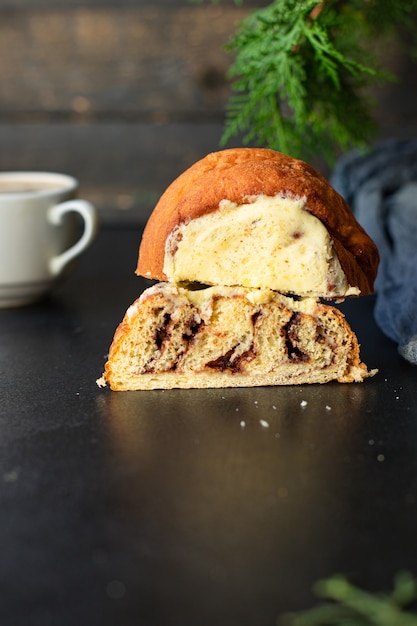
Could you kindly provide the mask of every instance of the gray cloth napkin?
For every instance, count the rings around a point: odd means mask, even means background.
[[[376,145],[371,151],[364,154],[352,151],[339,160],[330,179],[331,184],[345,199],[351,207],[360,223],[375,242],[380,252],[381,260],[375,287],[376,297],[374,313],[376,322],[384,333],[398,344],[398,350],[402,356],[413,364],[417,364],[417,140],[391,140]]]

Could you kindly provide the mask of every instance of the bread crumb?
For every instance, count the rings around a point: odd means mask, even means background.
[[[300,406],[304,408],[305,407],[307,406],[308,402],[306,400],[302,400],[300,403]]]
[[[245,428],[246,424],[244,420],[243,420],[239,422],[241,423],[240,424],[241,428]]]
[[[10,471],[3,474],[3,481],[7,483],[11,483],[17,481],[17,480],[19,476],[19,471],[18,469],[14,469]]]
[[[331,411],[332,407],[328,405],[327,404],[325,408],[327,411]]]
[[[126,588],[123,582],[118,580],[114,580],[107,583],[106,590],[107,594],[110,598],[115,600],[120,599],[124,596],[126,592]]]
[[[259,419],[259,422],[263,429],[264,428],[269,428],[269,423],[265,420],[261,419],[260,421]]]

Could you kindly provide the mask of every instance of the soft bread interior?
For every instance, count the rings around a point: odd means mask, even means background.
[[[215,287],[194,291],[166,283],[159,283],[144,292],[129,308],[114,337],[103,377],[97,381],[99,385],[109,384],[112,390],[130,390],[163,388],[232,387],[310,383],[325,383],[335,379],[341,382],[359,382],[372,374],[360,360],[357,339],[339,310],[310,298],[298,300],[284,296],[270,290],[248,289],[241,287]]]
[[[183,223],[176,227],[167,239],[165,249],[164,272],[169,282],[176,283],[196,281],[210,285],[239,285],[250,288],[271,289],[278,292],[303,296],[333,298],[360,294],[359,288],[350,286],[341,266],[328,230],[319,219],[306,210],[306,198],[279,194],[272,197],[261,195],[249,199],[243,204],[238,205],[227,200],[221,201],[218,210]]]
[[[263,148],[232,148],[210,154],[195,163],[171,183],[162,195],[152,212],[147,223],[141,240],[136,273],[147,278],[162,281],[172,280],[163,270],[167,255],[176,256],[176,246],[180,241],[183,229],[199,218],[212,213],[218,213],[224,201],[239,206],[253,203],[257,197],[300,199],[305,203],[305,211],[319,220],[327,230],[332,241],[332,255],[336,254],[346,277],[346,288],[338,280],[339,287],[332,287],[334,282],[331,271],[329,277],[329,286],[323,282],[324,290],[316,297],[327,298],[338,298],[347,295],[364,295],[372,293],[379,260],[377,247],[357,221],[349,206],[320,173],[306,163],[279,152]],[[205,281],[215,285],[215,280],[209,276]],[[297,293],[296,287],[289,285],[290,293]],[[210,265],[213,260],[206,255],[205,261]],[[251,287],[265,287],[264,283],[260,286],[251,282]],[[355,287],[355,294],[351,293],[350,286]],[[268,283],[267,288],[277,288]],[[264,250],[268,251],[268,239]],[[275,210],[280,211],[279,202]],[[242,284],[239,279],[234,284]],[[195,250],[190,250],[191,257]]]

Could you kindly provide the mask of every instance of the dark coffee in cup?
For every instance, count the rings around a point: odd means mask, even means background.
[[[56,183],[50,183],[42,181],[20,181],[4,180],[0,182],[0,194],[17,194],[34,193],[55,190],[59,190],[64,188]]]

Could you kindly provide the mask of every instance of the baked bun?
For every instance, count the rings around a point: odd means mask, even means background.
[[[145,229],[139,253],[137,273],[160,282],[149,288],[130,306],[115,333],[103,376],[96,382],[101,386],[108,384],[112,390],[231,387],[338,382],[360,382],[375,373],[361,363],[357,338],[339,310],[319,300],[371,293],[378,265],[378,253],[375,245],[355,219],[347,204],[317,172],[305,163],[267,149],[233,149],[211,154],[194,165],[171,184],[155,208]]]
[[[379,260],[376,246],[356,220],[345,201],[318,172],[304,162],[268,149],[238,148],[212,153],[190,167],[169,186],[154,209],[143,234],[136,273],[145,277],[177,284],[195,282],[211,285],[242,286],[249,288],[271,289],[281,293],[328,299],[372,293]]]
[[[297,300],[272,291],[229,287],[214,287],[193,291],[168,283],[160,283],[148,289],[130,306],[116,332],[102,378],[97,381],[100,387],[107,383],[115,391],[156,389],[259,386],[310,383],[324,383],[334,380],[342,382],[359,382],[372,374],[360,360],[357,339],[339,310],[312,299]]]

